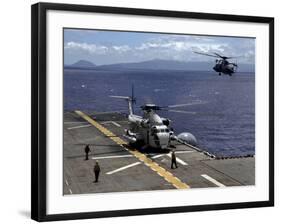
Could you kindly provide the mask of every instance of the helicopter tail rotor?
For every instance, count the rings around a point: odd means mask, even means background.
[[[132,84],[132,90],[131,95],[132,103],[136,104],[136,97],[134,95],[134,84]]]
[[[134,104],[136,104],[136,97],[134,95],[134,84],[132,84],[132,90],[131,95],[132,109],[133,113],[134,111]]]

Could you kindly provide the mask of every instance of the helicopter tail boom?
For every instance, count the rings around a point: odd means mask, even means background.
[[[125,96],[109,96],[113,98],[123,99],[127,101],[128,103],[129,116],[130,115],[134,114],[133,113],[133,107],[132,109],[133,99],[131,97]]]

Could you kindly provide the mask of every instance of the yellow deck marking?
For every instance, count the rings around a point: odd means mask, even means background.
[[[96,121],[94,120],[86,114],[81,111],[75,111],[76,113],[91,124],[108,137],[116,143],[121,146],[127,150],[146,165],[152,170],[156,172],[157,172],[158,175],[162,177],[168,182],[178,189],[187,189],[191,187],[187,185],[187,184],[183,182],[168,171],[163,168],[158,164],[152,160],[142,153],[141,153],[135,149],[130,149],[125,146],[128,143],[121,139],[121,138],[117,137],[110,131]]]

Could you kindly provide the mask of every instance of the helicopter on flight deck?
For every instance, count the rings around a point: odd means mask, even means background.
[[[141,145],[145,147],[149,147],[161,149],[166,149],[172,145],[172,142],[178,142],[182,144],[186,144],[196,146],[197,142],[196,138],[190,133],[184,132],[176,136],[172,128],[170,126],[171,120],[159,116],[156,111],[162,110],[171,106],[164,107],[158,106],[154,104],[146,104],[140,107],[143,112],[143,116],[136,115],[133,111],[133,106],[136,102],[133,92],[133,86],[132,88],[132,96],[110,96],[110,97],[127,100],[128,104],[128,108],[129,112],[128,117],[129,125],[129,129],[125,129],[125,133],[123,136],[128,140],[130,144],[136,144]],[[191,105],[193,104],[182,104],[178,106],[184,106]],[[176,107],[176,105],[173,105],[172,108]]]
[[[217,58],[216,61],[216,65],[212,68],[221,75],[221,73],[231,76],[232,76],[232,74],[236,72],[238,67],[237,63],[233,63],[228,61],[227,59],[237,58],[235,57],[231,57],[223,56],[217,53],[208,54],[203,52],[192,51],[194,52],[194,53],[211,57],[213,57]]]

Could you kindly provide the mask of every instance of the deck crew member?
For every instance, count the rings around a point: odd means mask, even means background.
[[[174,169],[174,164],[176,168],[178,168],[177,164],[176,159],[175,151],[173,149],[171,156],[171,169]]]
[[[100,171],[100,167],[98,162],[97,160],[93,170],[95,175],[95,181],[93,182],[98,182],[98,179]]]
[[[91,152],[89,145],[87,144],[85,147],[84,152],[85,150],[85,160],[86,160],[90,159],[88,158],[89,152]]]

